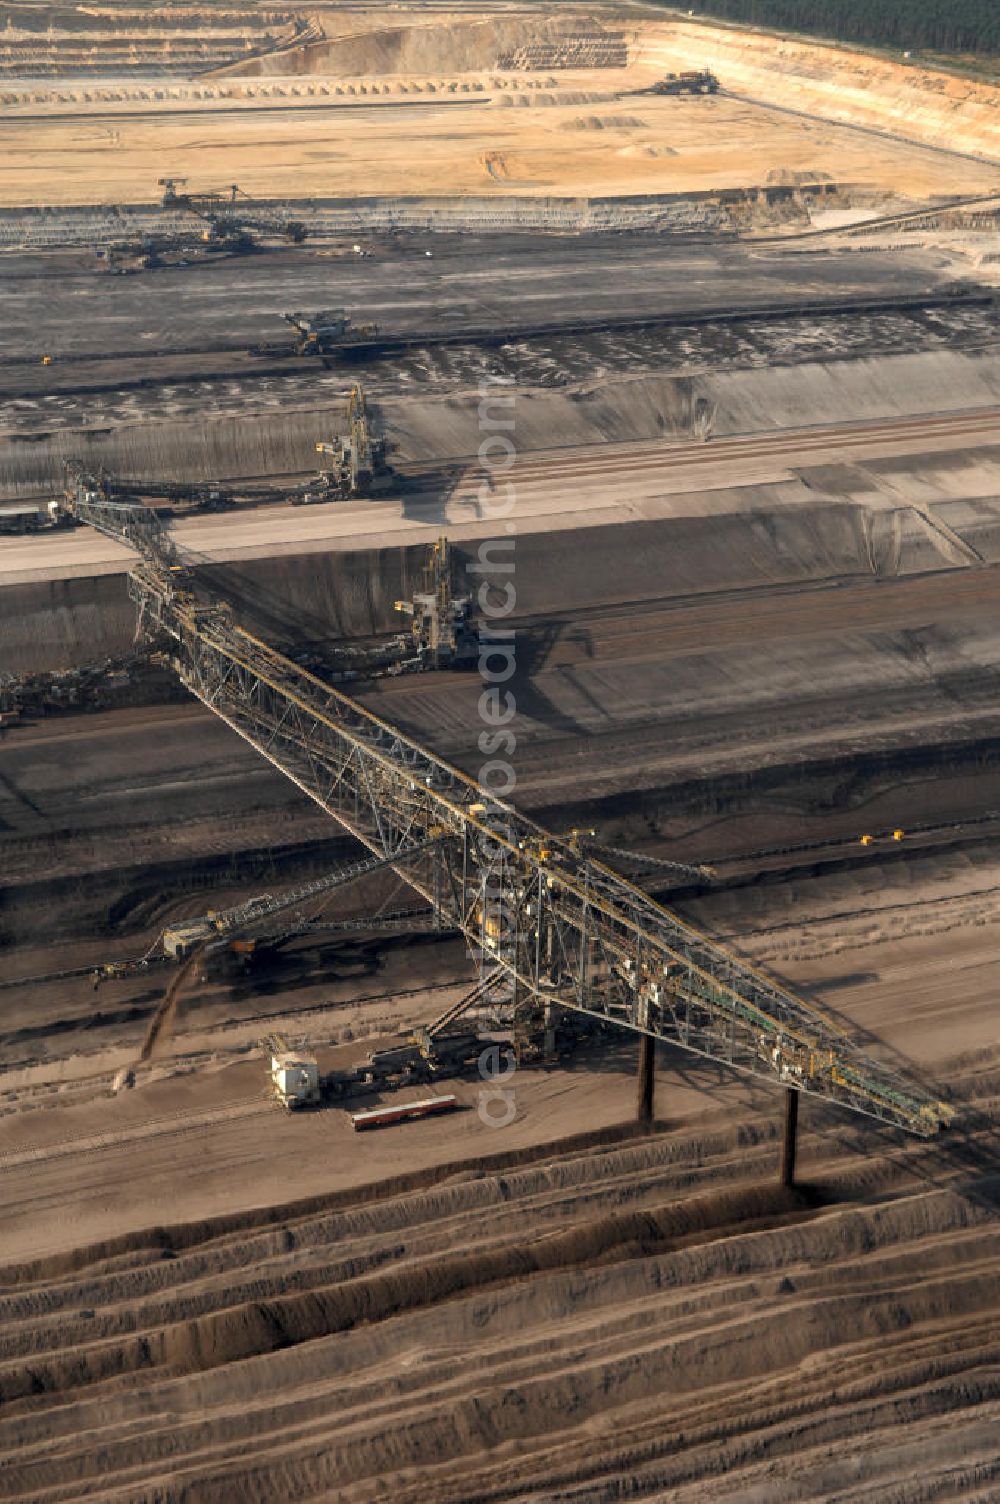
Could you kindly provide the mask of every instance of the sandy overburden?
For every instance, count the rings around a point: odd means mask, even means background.
[[[726,88],[793,109],[866,126],[1000,161],[1000,89],[987,85],[838,48],[701,25],[680,24],[637,27],[634,44],[638,63],[658,74],[671,69],[707,67],[716,71]]]

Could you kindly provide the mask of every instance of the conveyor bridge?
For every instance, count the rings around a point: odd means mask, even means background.
[[[140,555],[129,576],[142,627],[169,639],[175,672],[196,697],[379,858],[392,863],[431,905],[442,926],[462,931],[496,997],[495,973],[504,975],[507,1016],[542,1029],[557,1007],[628,1028],[767,1081],[812,1095],[922,1136],[932,1136],[951,1119],[949,1107],[859,1050],[825,1013],[701,933],[571,840],[557,838],[353,698],[290,661],[237,622],[228,606],[202,597],[157,519],[140,508],[105,505],[97,497],[76,505],[79,518],[134,546]]]

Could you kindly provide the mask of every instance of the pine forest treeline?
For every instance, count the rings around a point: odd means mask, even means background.
[[[699,0],[694,13],[778,29],[802,32],[849,42],[951,53],[1000,54],[1000,0]]]

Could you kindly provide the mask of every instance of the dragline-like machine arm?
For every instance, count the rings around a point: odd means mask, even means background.
[[[209,954],[248,934],[257,942],[272,934],[285,935],[321,926],[301,912],[293,921],[288,918],[289,911],[301,909],[390,865],[397,867],[431,843],[429,841],[388,858],[370,856],[363,861],[346,864],[281,894],[263,894],[231,907],[167,926],[150,949],[142,956],[103,965],[92,972],[95,990],[102,982],[126,978],[172,961],[181,961],[196,950]]]
[[[253,230],[278,235],[299,244],[307,238],[308,228],[302,221],[284,217],[270,209],[260,206],[237,184],[230,184],[225,192],[217,191],[189,192],[186,188],[187,179],[167,177],[158,180],[158,185],[164,189],[161,202],[163,208],[186,210],[207,223],[209,237],[218,241],[233,241]]]
[[[175,671],[191,692],[367,847],[378,859],[405,866],[406,880],[432,904],[443,925],[461,930],[480,959],[483,974],[506,976],[512,1013],[523,1019],[555,1005],[644,1033],[768,1081],[797,1089],[925,1137],[935,1134],[952,1117],[948,1106],[863,1053],[819,1010],[704,935],[603,863],[548,832],[344,693],[301,668],[236,623],[228,607],[198,598],[192,576],[178,570],[163,530],[120,526],[115,511],[83,508],[77,515],[135,544],[141,555],[129,578],[142,623],[171,640]]]

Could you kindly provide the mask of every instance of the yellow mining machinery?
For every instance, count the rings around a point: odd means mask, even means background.
[[[272,209],[258,203],[235,184],[228,185],[225,191],[204,191],[196,193],[186,191],[186,178],[167,177],[157,180],[163,189],[162,208],[188,211],[205,223],[200,239],[208,246],[234,255],[256,249],[259,234],[272,235],[293,243],[300,243],[307,238],[308,230],[302,221],[283,216]]]
[[[330,462],[321,477],[326,494],[322,499],[347,498],[362,494],[367,490],[385,459],[385,438],[374,431],[363,387],[358,383],[352,387],[347,406],[348,433],[330,442],[316,443],[317,452],[329,456]]]
[[[454,591],[452,562],[447,537],[441,536],[433,546],[428,564],[424,572],[423,588],[409,600],[398,600],[393,604],[396,610],[411,616],[411,631],[415,652],[415,667],[459,667],[471,662],[479,652],[479,641],[474,615],[473,598],[469,595],[457,595]]]

